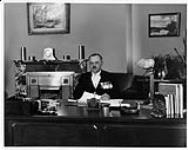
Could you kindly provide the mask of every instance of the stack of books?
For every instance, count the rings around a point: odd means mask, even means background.
[[[168,83],[159,83],[159,93],[163,95],[164,95],[165,99],[166,115],[167,118],[183,118],[183,86],[182,84]]]

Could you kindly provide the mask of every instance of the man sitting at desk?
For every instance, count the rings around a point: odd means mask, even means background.
[[[92,93],[97,99],[99,98],[103,100],[107,100],[112,99],[117,97],[118,95],[117,85],[114,80],[111,76],[111,74],[101,69],[101,68],[103,64],[103,59],[101,55],[97,53],[93,53],[95,54],[91,54],[88,59],[89,62],[90,72],[85,73],[80,76],[78,85],[76,87],[73,94],[75,99],[79,99],[79,101],[84,103],[81,97],[85,94],[86,96],[89,92],[90,96]],[[88,93],[86,94],[84,93]]]

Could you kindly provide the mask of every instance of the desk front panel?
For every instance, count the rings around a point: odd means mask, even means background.
[[[19,146],[111,146],[134,147],[186,147],[186,121],[181,119],[137,119],[113,118],[98,118],[80,117],[82,118],[74,117],[20,117],[14,118],[15,117],[10,117],[6,119],[6,145]]]

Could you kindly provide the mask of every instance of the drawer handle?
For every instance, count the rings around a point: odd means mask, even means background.
[[[98,128],[94,123],[93,128],[96,130],[98,130]]]
[[[104,124],[103,129],[106,130],[107,128],[106,124],[105,126]]]

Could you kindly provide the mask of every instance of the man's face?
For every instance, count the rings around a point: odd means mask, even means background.
[[[89,62],[89,64],[91,72],[96,73],[100,71],[103,63],[99,56],[95,55],[97,56],[94,56],[90,57]]]

